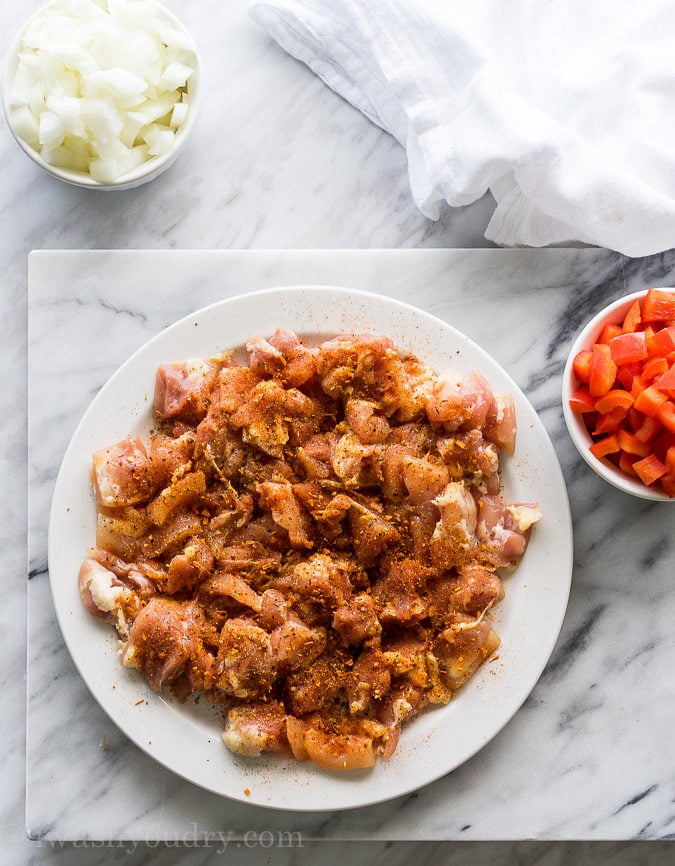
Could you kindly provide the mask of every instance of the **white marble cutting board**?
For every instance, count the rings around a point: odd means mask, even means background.
[[[297,832],[305,839],[604,839],[667,838],[673,834],[675,689],[673,558],[675,507],[633,500],[604,484],[585,468],[566,435],[560,407],[560,376],[569,344],[580,323],[608,300],[655,282],[674,284],[675,275],[652,260],[649,271],[612,253],[594,250],[499,251],[491,250],[213,251],[38,252],[31,255],[29,274],[29,469],[30,473],[27,772],[27,827],[32,838],[193,841],[245,838],[246,834]],[[245,806],[204,792],[162,768],[125,739],[94,702],[73,667],[54,618],[46,569],[46,529],[51,491],[63,451],[81,415],[100,386],[127,356],[169,323],[214,300],[264,287],[308,283],[343,285],[385,293],[418,305],[451,322],[483,346],[518,382],[542,416],[566,474],[575,524],[575,573],[568,612],[556,650],[536,689],[516,716],[488,746],[452,774],[414,794],[377,806],[341,813],[297,814]]]

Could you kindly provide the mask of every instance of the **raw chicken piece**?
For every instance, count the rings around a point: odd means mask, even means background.
[[[286,735],[286,714],[282,703],[275,702],[244,704],[228,710],[226,728],[222,735],[223,741],[230,751],[246,757],[259,757],[263,751],[283,751],[289,747]]]
[[[309,518],[296,497],[292,486],[287,483],[264,482],[258,486],[259,500],[261,508],[270,511],[275,522],[288,532],[289,540],[292,547],[297,548],[311,548],[315,545],[310,536],[311,528]]]
[[[180,419],[190,422],[201,419],[206,412],[211,398],[211,392],[216,382],[219,371],[222,365],[222,359],[203,360],[197,359],[180,363],[162,364],[157,371],[154,396],[154,411],[161,420]]]
[[[158,481],[154,465],[142,441],[136,435],[94,453],[92,478],[98,504],[110,508],[116,508],[148,501],[155,492]]]
[[[241,618],[227,620],[221,632],[217,660],[217,687],[232,696],[247,699],[267,696],[275,676],[275,666],[271,638],[265,631],[251,621]]]
[[[141,671],[151,687],[156,691],[160,690],[164,683],[170,682],[180,675],[192,657],[198,656],[202,650],[200,632],[203,625],[203,613],[195,602],[186,603],[154,596],[140,611],[132,623],[127,640],[121,651],[122,664],[126,667],[134,667]]]

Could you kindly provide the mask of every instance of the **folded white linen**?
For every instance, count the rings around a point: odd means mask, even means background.
[[[395,137],[407,150],[410,181],[414,200],[427,217],[438,219],[440,201],[457,207],[478,200],[489,188],[498,203],[485,235],[498,244],[539,246],[576,241],[607,247],[636,257],[675,247],[675,3],[671,0],[464,0],[252,0],[249,13],[292,55],[304,62],[334,90]]]

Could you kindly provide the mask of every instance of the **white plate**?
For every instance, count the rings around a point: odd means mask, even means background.
[[[472,341],[444,322],[424,312],[383,296],[333,287],[292,287],[239,296],[200,310],[158,334],[121,366],[97,395],[74,434],[64,458],[54,491],[49,528],[49,571],[57,617],[71,656],[96,700],[124,733],[148,754],[179,775],[215,793],[260,806],[307,811],[346,809],[384,801],[414,790],[451,771],[481,749],[511,719],[535,685],[553,649],[566,611],[572,568],[572,529],[566,487],[551,441],[530,403],[502,368]],[[95,539],[95,507],[89,481],[91,453],[132,433],[145,434],[153,424],[151,410],[155,370],[159,363],[210,355],[242,345],[253,334],[268,335],[281,325],[309,337],[368,331],[389,336],[401,348],[408,348],[437,370],[452,366],[467,375],[474,369],[482,371],[497,392],[512,392],[519,422],[516,455],[503,461],[504,494],[513,501],[539,501],[543,514],[520,567],[505,579],[506,597],[495,613],[495,627],[502,640],[498,659],[483,666],[448,706],[430,709],[404,727],[396,754],[371,770],[336,775],[280,756],[245,759],[231,754],[221,742],[222,718],[204,702],[184,705],[151,691],[138,673],[120,667],[115,630],[93,619],[81,605],[76,580],[80,563]]]

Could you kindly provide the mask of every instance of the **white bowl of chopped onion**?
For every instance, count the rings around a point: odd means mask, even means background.
[[[106,190],[130,189],[154,179],[174,162],[194,126],[199,102],[200,63],[193,41],[179,20],[156,0],[54,0],[34,14],[16,36],[8,52],[2,79],[2,104],[9,127],[22,149],[38,166],[59,179],[81,187]]]

